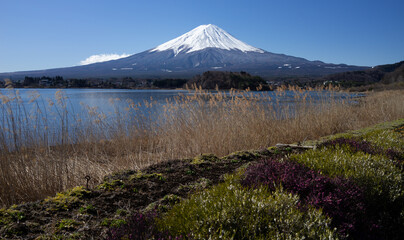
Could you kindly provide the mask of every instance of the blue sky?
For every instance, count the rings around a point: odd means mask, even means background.
[[[332,63],[342,63],[371,66],[396,62],[404,60],[404,0],[398,0],[351,0],[329,1],[325,0],[253,1],[239,1],[209,0],[199,1],[115,0],[72,0],[68,1],[46,0],[0,0],[0,72],[44,69],[77,65],[90,56],[98,54],[133,54],[149,49],[174,38],[202,24],[214,24],[222,28],[237,38],[251,45],[268,51]]]

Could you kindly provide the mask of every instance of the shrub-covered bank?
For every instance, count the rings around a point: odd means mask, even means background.
[[[0,237],[6,239],[148,239],[215,239],[221,237],[225,239],[400,239],[404,228],[404,184],[402,160],[404,155],[404,119],[358,131],[332,136],[318,142],[316,149],[308,150],[298,147],[274,147],[258,151],[237,152],[221,158],[208,154],[189,159],[168,161],[153,165],[140,171],[126,171],[107,176],[101,184],[93,188],[77,187],[44,200],[14,206],[0,210]]]
[[[42,101],[40,95],[33,93],[29,102],[31,106],[26,109],[17,90],[9,89],[5,95],[0,95],[0,207],[38,200],[86,183],[85,176],[90,176],[89,186],[100,184],[104,176],[117,171],[133,169],[137,170],[168,159],[178,159],[191,158],[201,153],[212,153],[220,157],[227,155],[232,152],[247,149],[259,149],[280,143],[300,142],[350,130],[357,129],[404,117],[404,91],[389,91],[369,94],[361,98],[352,98],[331,88],[305,90],[291,86],[284,86],[272,92],[229,91],[216,93],[197,89],[177,98],[161,102],[154,100],[135,102],[125,99],[111,101],[113,112],[103,112],[92,107],[84,106],[81,118],[69,110],[69,98],[61,91],[55,92],[55,98]],[[117,105],[113,103],[117,101],[122,101]],[[59,123],[54,129],[53,123]]]

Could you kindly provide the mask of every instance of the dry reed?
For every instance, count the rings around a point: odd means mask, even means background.
[[[116,108],[113,116],[108,116],[94,108],[87,107],[87,118],[81,119],[69,115],[68,106],[69,100],[62,92],[58,91],[54,100],[49,100],[46,104],[36,93],[32,97],[32,103],[37,111],[29,112],[23,105],[17,90],[12,90],[12,94],[1,96],[0,115],[0,206],[5,206],[26,201],[36,200],[77,185],[85,185],[85,175],[91,176],[90,186],[94,186],[105,175],[115,171],[130,169],[138,169],[163,160],[193,157],[202,153],[214,153],[220,157],[239,150],[258,149],[280,143],[302,142],[327,135],[368,126],[385,121],[389,121],[404,117],[404,95],[402,90],[371,93],[360,99],[343,99],[333,97],[333,88],[328,94],[320,94],[318,99],[312,99],[310,92],[318,92],[319,88],[306,91],[293,87],[277,89],[275,97],[246,91],[240,92],[236,91],[212,93],[198,89],[163,104],[152,100],[141,103],[127,102],[127,107],[123,110]],[[280,97],[288,93],[284,90],[293,90],[293,105],[279,102]],[[47,116],[53,115],[59,124],[57,131],[48,127],[51,121]],[[140,112],[141,107],[147,111]]]

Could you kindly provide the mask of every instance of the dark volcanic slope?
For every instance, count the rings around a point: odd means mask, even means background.
[[[13,80],[23,79],[26,76],[38,77],[45,76],[55,76],[59,75],[68,78],[84,78],[97,77],[101,78],[118,77],[133,77],[166,78],[178,77],[189,78],[193,76],[210,70],[233,71],[246,71],[252,74],[264,77],[277,76],[301,76],[305,75],[318,76],[334,73],[367,69],[367,67],[350,66],[343,64],[327,64],[320,61],[311,61],[301,58],[280,54],[276,54],[268,52],[261,53],[255,52],[244,52],[237,50],[227,50],[215,48],[207,48],[202,50],[189,53],[182,52],[175,56],[173,51],[169,50],[159,52],[157,51],[153,52],[147,51],[121,59],[81,66],[34,71],[30,71],[7,73],[0,73],[0,78],[9,78]]]

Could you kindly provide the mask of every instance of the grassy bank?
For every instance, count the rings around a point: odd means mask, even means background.
[[[27,113],[19,101],[18,93],[11,97],[2,96],[3,122],[0,131],[1,146],[0,163],[0,205],[7,206],[24,201],[38,200],[64,190],[87,183],[85,176],[90,176],[89,186],[93,187],[102,181],[103,176],[120,170],[131,169],[140,169],[163,160],[189,158],[202,153],[212,153],[218,156],[224,156],[237,150],[262,148],[279,143],[300,142],[371,125],[404,117],[404,91],[391,91],[372,93],[362,99],[347,99],[342,101],[327,97],[319,100],[310,99],[307,94],[299,89],[291,89],[296,91],[296,107],[294,111],[278,102],[271,106],[260,104],[267,96],[253,96],[248,92],[222,92],[215,95],[200,90],[160,106],[163,110],[159,115],[149,116],[144,114],[124,122],[138,110],[140,105],[129,102],[127,108],[123,110],[116,109],[115,113],[110,116],[88,107],[88,117],[70,122],[66,108],[70,101],[60,91],[53,100],[41,102],[39,96],[32,96],[32,104],[44,104],[55,111],[55,117],[61,124],[57,135],[44,125],[43,112]],[[158,103],[151,100],[141,104],[152,110]],[[285,88],[281,88],[275,93],[279,95],[285,94]],[[11,141],[15,146],[3,144]]]
[[[0,209],[0,237],[7,239],[86,239],[90,238],[103,239],[226,239],[401,239],[404,227],[404,177],[403,172],[404,150],[404,119],[350,132],[329,136],[316,143],[316,149],[308,149],[297,146],[271,147],[260,150],[237,152],[220,158],[212,154],[199,155],[191,159],[171,160],[152,165],[140,171],[132,170],[122,171],[106,176],[100,184],[89,189],[77,187],[43,200]]]

